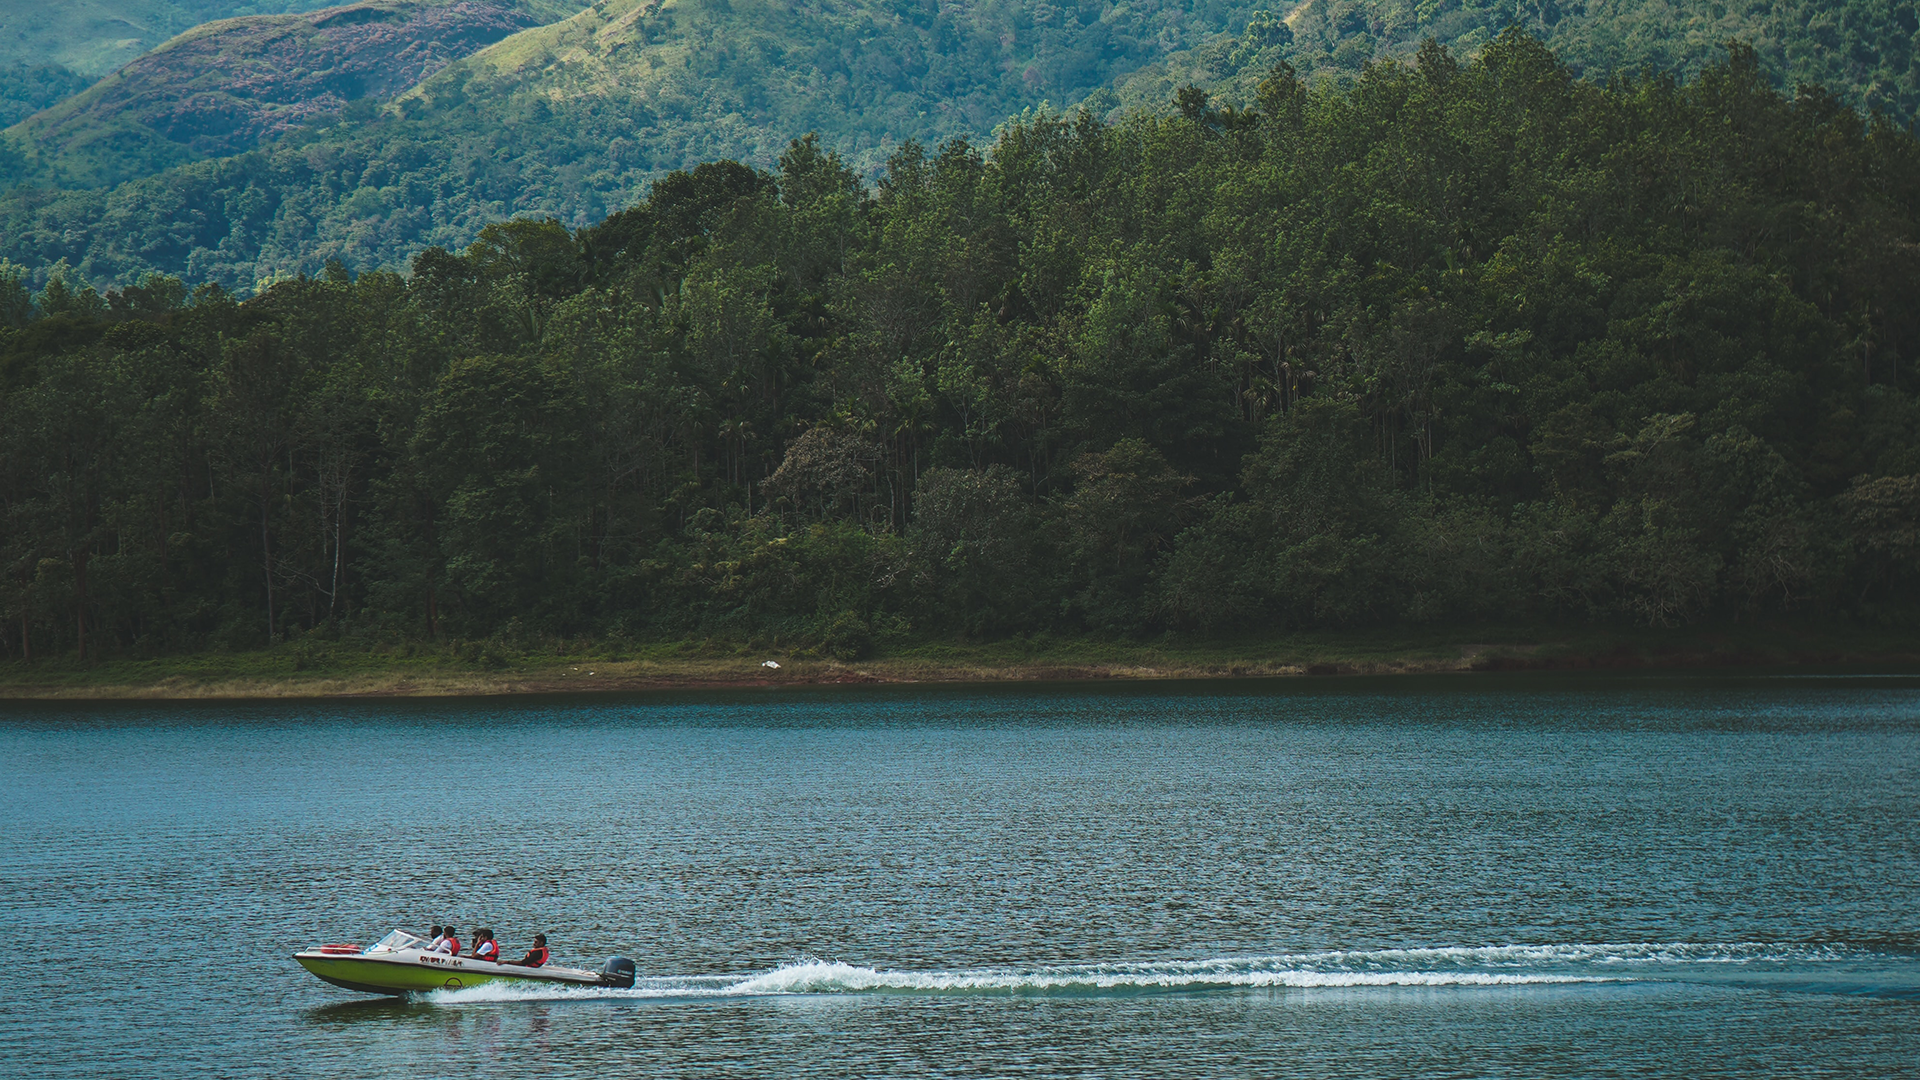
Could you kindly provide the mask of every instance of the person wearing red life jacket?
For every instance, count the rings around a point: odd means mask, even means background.
[[[475,931],[476,943],[472,955],[477,959],[497,963],[499,959],[499,947],[491,930],[483,928]]]
[[[517,966],[538,967],[544,966],[549,961],[549,953],[546,936],[542,934],[535,934],[533,946],[521,960],[506,962]]]
[[[444,928],[444,932],[439,942],[431,951],[458,957],[460,954],[461,944],[457,936],[457,929],[450,925]]]

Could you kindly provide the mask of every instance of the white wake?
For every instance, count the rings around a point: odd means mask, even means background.
[[[997,995],[1100,994],[1242,988],[1481,987],[1617,982],[1666,977],[1697,965],[1794,966],[1846,960],[1858,952],[1843,946],[1787,946],[1756,943],[1604,943],[1596,944],[1524,944],[1323,951],[1177,961],[1119,962],[922,970],[889,969],[806,957],[770,970],[729,975],[669,975],[641,977],[632,990],[493,984],[425,995],[439,1003],[598,998],[711,998],[818,994]]]

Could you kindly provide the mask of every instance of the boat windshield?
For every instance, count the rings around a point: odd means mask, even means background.
[[[389,952],[407,949],[423,949],[427,943],[422,939],[401,930],[395,930],[368,949],[367,952]]]

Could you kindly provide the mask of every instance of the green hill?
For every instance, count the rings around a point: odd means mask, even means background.
[[[1218,28],[1245,23],[1247,9],[1235,0],[1167,0],[1150,4],[1057,6],[1040,0],[990,0],[965,6],[894,6],[870,0],[602,0],[572,19],[520,33],[447,68],[379,113],[296,135],[262,152],[191,164],[104,191],[17,191],[0,206],[0,255],[41,268],[63,259],[92,281],[125,284],[151,268],[245,288],[276,274],[316,269],[334,257],[356,267],[399,266],[426,244],[464,245],[485,223],[516,215],[549,214],[584,225],[641,198],[654,176],[685,164],[725,156],[769,163],[791,136],[812,131],[866,172],[903,140],[987,134],[1008,116],[1045,103],[1071,104],[1169,52],[1203,43]]]
[[[602,170],[626,183],[586,182],[624,205],[640,195],[636,182],[684,164],[726,156],[770,163],[795,134],[816,130],[858,170],[871,174],[905,138],[931,143],[957,136],[983,136],[1015,113],[1046,103],[1069,106],[1167,52],[1204,42],[1222,28],[1244,24],[1249,0],[1164,0],[1134,5],[1103,3],[1057,6],[1035,0],[993,0],[967,5],[890,5],[867,0],[602,0],[575,17],[513,38],[455,64],[403,97],[394,107],[400,115],[463,131],[499,124],[514,134],[507,147],[560,137],[543,129],[562,122],[566,152],[543,151],[548,164],[578,175]]]
[[[371,0],[307,14],[246,17],[205,23],[145,54],[83,91],[6,132],[20,156],[16,178],[57,187],[97,187],[149,175],[185,161],[235,155],[364,99],[389,99],[457,59],[516,32],[567,16],[574,8],[552,0]]]
[[[1505,27],[1515,24],[1542,39],[1575,74],[1594,80],[1647,69],[1687,79],[1725,55],[1725,44],[1736,40],[1753,48],[1763,70],[1780,86],[1819,85],[1861,111],[1878,110],[1906,125],[1920,115],[1920,7],[1910,0],[1744,0],[1575,0],[1520,3],[1515,0],[1316,0],[1295,4],[1280,0],[1241,37],[1223,35],[1142,70],[1120,88],[1120,101],[1162,108],[1180,85],[1197,84],[1231,99],[1248,100],[1274,59],[1283,59],[1308,76],[1352,78],[1368,63],[1387,57],[1411,59],[1423,39],[1431,37],[1458,55],[1473,55]]]
[[[0,6],[0,65],[55,65],[81,77],[98,78],[176,35],[207,21],[249,15],[294,13],[319,9],[337,0],[46,0],[37,3],[13,2]]]
[[[580,227],[641,199],[655,176],[697,162],[730,157],[765,166],[791,136],[812,132],[866,176],[903,140],[982,139],[1008,117],[1047,104],[1111,117],[1131,106],[1167,111],[1179,88],[1195,83],[1227,102],[1249,102],[1260,78],[1283,61],[1313,82],[1348,83],[1376,59],[1408,56],[1427,35],[1470,57],[1502,27],[1518,22],[1553,47],[1572,71],[1595,81],[1645,68],[1685,79],[1723,52],[1727,39],[1752,41],[1760,70],[1779,87],[1815,81],[1855,108],[1878,108],[1903,125],[1915,116],[1914,4],[1784,0],[1738,5],[1683,2],[1530,4],[1465,0],[1315,0],[1297,7],[1256,10],[1248,0],[1195,0],[1057,5],[1038,0],[994,0],[963,6],[881,4],[876,0],[602,0],[570,19],[525,31],[454,63],[381,109],[289,135],[258,152],[179,166],[102,191],[27,189],[0,200],[0,255],[41,271],[61,260],[101,285],[124,284],[153,269],[242,288],[339,259],[356,268],[401,267],[423,245],[463,246],[490,220],[544,214]],[[13,161],[13,177],[61,175],[73,186],[102,171],[37,138]],[[116,122],[110,112],[89,120],[97,131]]]
[[[88,87],[93,82],[175,36],[207,22],[247,16],[310,12],[340,0],[55,0],[37,4],[23,1],[0,4],[0,128],[8,127]]]

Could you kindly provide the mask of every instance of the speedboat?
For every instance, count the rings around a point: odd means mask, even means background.
[[[498,963],[467,956],[453,956],[427,951],[428,941],[397,929],[368,948],[343,944],[325,945],[295,953],[292,957],[311,973],[326,982],[353,991],[393,995],[503,983],[547,986],[632,988],[636,971],[632,960],[613,956],[599,972],[548,964],[537,968]]]

